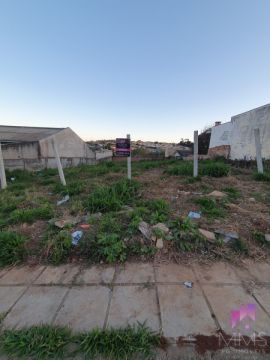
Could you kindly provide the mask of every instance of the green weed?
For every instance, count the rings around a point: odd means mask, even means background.
[[[231,246],[234,251],[238,253],[242,253],[247,255],[249,252],[249,250],[247,244],[241,239],[236,239],[233,241]]]
[[[100,212],[119,211],[123,205],[131,204],[136,197],[139,185],[137,181],[124,179],[115,183],[110,186],[104,186],[96,188],[91,194],[86,201],[85,204],[88,209],[91,213]]]
[[[210,218],[215,218],[224,217],[225,215],[225,210],[222,202],[221,201],[219,202],[215,199],[210,198],[206,197],[201,197],[203,198],[196,199],[195,203],[196,202],[199,206],[200,204],[201,211],[205,214]]]
[[[199,162],[199,176],[221,177],[226,176],[228,175],[230,170],[230,166],[221,162],[209,161],[204,161]],[[172,166],[168,168],[165,172],[170,175],[181,175],[188,176],[192,177],[193,173],[193,163],[189,161],[184,161],[176,165]]]
[[[254,173],[253,177],[255,181],[256,180],[257,181],[270,182],[270,173],[268,172],[260,173],[256,172],[258,173]]]
[[[100,259],[104,259],[106,262],[111,263],[118,261],[122,262],[126,260],[127,253],[126,250],[126,246],[124,243],[117,234],[112,233],[110,234],[102,234],[98,235],[97,242],[98,247],[97,252],[98,252],[98,256]]]
[[[12,223],[24,223],[24,222],[28,223],[32,223],[37,220],[41,219],[44,220],[49,219],[53,217],[53,211],[51,206],[49,205],[44,205],[42,206],[37,208],[29,209],[19,209],[15,210],[11,213],[10,220],[8,220]]]
[[[64,356],[65,347],[69,344],[72,338],[70,329],[59,327],[54,327],[47,325],[43,325],[41,326],[36,326],[25,329],[15,330],[4,330],[0,336],[0,347],[3,353],[9,356],[27,359],[31,358],[36,359],[56,359],[63,358]]]
[[[65,261],[70,254],[70,253],[72,246],[72,241],[70,233],[66,230],[62,230],[58,232],[57,231],[53,229],[49,229],[45,237],[44,242],[44,253],[48,262],[53,263],[51,264],[57,265]]]
[[[5,231],[1,231],[0,234],[0,267],[13,264],[22,262],[26,253],[26,249],[25,245],[27,240],[26,239],[26,238],[17,233]]]
[[[233,200],[237,200],[241,195],[241,192],[237,189],[233,187],[226,187],[221,190],[223,191],[228,195],[229,199],[233,201]]]
[[[101,357],[105,359],[117,360],[124,359],[131,359],[134,355],[143,356],[143,359],[151,359],[153,356],[152,351],[154,346],[157,346],[159,342],[159,337],[144,326],[140,325],[136,327],[138,328],[129,326],[124,328],[101,330],[97,329],[82,335],[80,339],[80,351],[85,354],[87,358],[95,359]]]
[[[259,245],[267,247],[270,247],[270,243],[265,238],[265,234],[259,231],[257,231],[255,230],[252,235],[253,238]]]
[[[145,202],[145,205],[149,210],[151,214],[149,219],[151,224],[153,224],[161,222],[166,222],[168,219],[170,211],[170,209],[169,205],[165,200],[161,199],[155,199],[153,200],[149,200]]]

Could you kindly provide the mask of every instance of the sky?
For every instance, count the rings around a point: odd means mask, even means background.
[[[269,22],[270,0],[0,0],[0,125],[10,125],[52,127],[70,127],[85,140],[111,139],[131,133],[131,139],[176,142],[183,138],[192,138],[194,130],[200,130],[216,121],[228,122],[232,116],[270,102],[270,27]]]

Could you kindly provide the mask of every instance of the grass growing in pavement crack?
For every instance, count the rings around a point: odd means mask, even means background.
[[[138,355],[143,356],[143,359],[149,359],[153,356],[152,352],[154,347],[159,345],[159,336],[151,331],[144,325],[139,324],[138,326],[129,326],[125,328],[101,330],[96,329],[86,333],[76,334],[72,334],[70,329],[64,327],[60,327],[47,325],[38,326],[17,330],[5,330],[0,333],[0,354],[4,354],[13,358],[24,359],[63,359],[68,356],[72,356],[83,355],[85,359],[95,359],[100,358],[113,360],[128,359]]]

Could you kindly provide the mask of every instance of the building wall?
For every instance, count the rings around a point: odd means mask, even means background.
[[[214,126],[211,131],[211,135],[209,149],[217,147],[229,145],[231,144],[230,140],[232,135],[233,129],[232,122],[228,122],[217,126]]]
[[[51,141],[53,137],[57,143],[59,154],[60,157],[73,158],[88,158],[95,159],[95,154],[81,138],[69,128],[66,128],[59,132],[54,135],[44,139],[40,140],[40,151],[42,157],[47,158],[54,157],[54,153]]]
[[[256,158],[256,153],[254,133],[254,128],[259,128],[260,132],[260,138],[262,146],[262,157],[270,160],[270,104],[267,105],[263,106],[241,114],[232,117],[231,122],[232,120],[233,129],[231,141],[231,155],[230,155],[232,159],[246,159],[248,160]]]

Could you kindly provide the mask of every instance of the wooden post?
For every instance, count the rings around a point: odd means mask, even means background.
[[[65,179],[61,162],[59,155],[57,144],[54,138],[52,138],[52,144],[55,156],[55,157],[57,164],[59,174],[61,182],[64,186],[66,186],[66,182]]]
[[[261,151],[262,145],[261,147],[260,136],[260,132],[259,128],[258,128],[254,129],[255,142],[256,150],[256,151],[257,169],[258,173],[263,173],[263,165]]]
[[[5,171],[3,158],[1,146],[1,142],[0,144],[0,175],[1,185],[1,189],[5,189],[7,186]]]
[[[198,176],[198,131],[194,131],[194,142],[193,159],[193,176],[196,177]]]
[[[129,180],[131,180],[131,140],[130,142],[130,156],[128,157],[127,158],[127,176]],[[130,139],[130,134],[127,134],[127,139]]]

